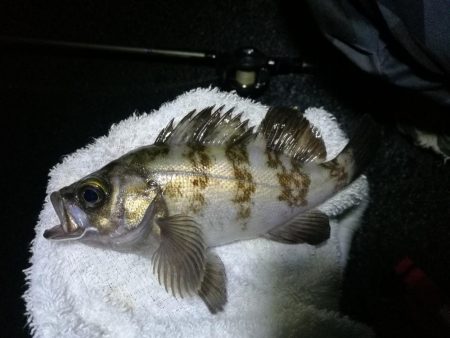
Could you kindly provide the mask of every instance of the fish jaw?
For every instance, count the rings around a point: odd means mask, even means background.
[[[83,238],[88,228],[89,228],[86,214],[77,206],[71,203],[66,203],[62,197],[60,192],[56,191],[51,194],[50,199],[60,221],[60,224],[46,230],[43,235],[45,239],[54,240],[77,240]]]

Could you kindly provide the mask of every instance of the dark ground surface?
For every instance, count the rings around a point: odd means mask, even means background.
[[[269,55],[298,56],[304,54],[320,66],[314,74],[283,75],[273,78],[270,87],[259,100],[270,105],[322,106],[335,114],[345,126],[362,112],[372,114],[383,127],[383,139],[370,172],[372,199],[362,227],[355,236],[343,287],[342,312],[373,327],[380,337],[433,337],[439,323],[433,316],[413,318],[407,302],[405,289],[392,271],[396,262],[408,255],[434,282],[447,297],[450,293],[450,207],[450,164],[445,165],[438,156],[416,147],[396,131],[395,116],[420,116],[419,125],[424,126],[436,121],[435,114],[437,108],[409,93],[400,92],[359,73],[322,41],[306,8],[295,9],[288,4],[267,0],[260,0],[248,2],[227,0],[213,5],[203,1],[190,4],[175,1],[151,2],[134,0],[125,2],[120,6],[83,1],[75,5],[61,4],[57,6],[30,4],[19,1],[7,1],[0,4],[0,35],[4,35],[160,48],[230,51],[242,46],[254,46]],[[18,51],[13,52],[0,47],[0,101],[2,149],[2,168],[1,277],[1,337],[28,335],[21,296],[26,289],[22,270],[28,267],[29,245],[34,236],[34,229],[45,195],[48,172],[61,158],[107,132],[111,124],[125,118],[135,111],[149,111],[189,89],[214,83],[216,72],[212,68],[138,60]]]

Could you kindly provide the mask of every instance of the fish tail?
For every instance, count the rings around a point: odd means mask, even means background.
[[[360,175],[362,172],[368,165],[374,156],[379,143],[380,136],[380,132],[378,127],[374,121],[369,115],[365,114],[360,120],[356,128],[354,133],[349,142],[343,150],[337,157],[339,163],[342,159],[346,162],[350,161],[352,169],[350,176],[350,180],[352,180]]]

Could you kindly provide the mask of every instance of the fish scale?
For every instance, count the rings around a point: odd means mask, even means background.
[[[297,214],[314,207],[323,202],[325,197],[334,191],[337,183],[327,167],[316,164],[300,164],[281,154],[267,151],[264,147],[252,145],[244,145],[241,151],[247,154],[247,162],[238,164],[228,156],[226,147],[206,146],[201,150],[208,158],[210,166],[195,165],[189,156],[183,155],[191,152],[193,148],[186,146],[172,146],[169,153],[156,157],[149,167],[145,175],[154,179],[162,189],[165,201],[170,214],[183,214],[191,216],[203,227],[208,246],[216,246],[247,238],[255,238],[273,228],[285,223]],[[236,165],[249,171],[250,178],[236,173]],[[309,178],[307,183],[300,180],[298,186],[294,183],[296,175]],[[279,163],[276,167],[269,164],[276,155]],[[296,202],[296,196],[303,196],[304,203]],[[248,198],[235,198],[246,194],[241,190],[248,190]],[[196,182],[203,180],[207,178],[203,186]],[[200,195],[203,203],[195,203]],[[285,190],[290,190],[289,196],[285,197]],[[247,208],[249,212],[243,215],[242,210]]]
[[[115,250],[133,250],[138,246],[151,247],[153,271],[166,290],[177,296],[197,294],[212,313],[222,311],[227,301],[226,278],[225,268],[219,257],[208,249],[237,241],[261,237],[283,243],[295,244],[302,243],[317,245],[328,239],[330,231],[328,217],[315,208],[333,196],[357,177],[368,162],[375,146],[377,135],[372,121],[364,116],[351,141],[338,156],[325,163],[326,149],[320,135],[301,113],[294,109],[284,108],[270,108],[256,132],[232,110],[222,112],[223,108],[208,107],[202,110],[189,112],[176,126],[172,121],[160,133],[153,145],[141,147],[128,153],[78,181],[51,194],[51,200],[61,224],[45,231],[43,237],[53,240],[78,240],[87,244]]]

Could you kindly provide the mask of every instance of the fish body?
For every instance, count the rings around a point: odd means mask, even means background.
[[[198,293],[212,313],[222,310],[226,300],[226,284],[225,271],[220,258],[210,252],[209,248],[237,241],[261,237],[285,243],[300,243],[319,244],[329,238],[329,219],[315,208],[346,186],[358,175],[368,160],[375,139],[372,124],[364,120],[354,138],[336,159],[325,163],[326,151],[323,141],[318,133],[298,111],[286,108],[270,109],[256,132],[231,111],[226,112],[210,107],[197,113],[192,112],[175,126],[171,123],[161,131],[154,144],[137,149],[117,159],[99,170],[51,195],[51,199],[62,224],[44,232],[46,238],[57,240],[78,240],[88,243],[98,244],[119,250],[140,245],[155,245],[152,261],[154,272],[167,290],[180,295]]]
[[[330,169],[319,164],[309,163],[302,166],[284,155],[271,152],[266,152],[265,148],[256,145],[245,145],[232,150],[222,146],[209,146],[198,148],[185,145],[174,145],[168,152],[157,148],[162,146],[151,146],[140,149],[138,153],[131,154],[121,160],[133,162],[144,153],[159,153],[157,157],[142,168],[143,177],[151,178],[161,188],[168,214],[183,214],[193,218],[201,225],[207,247],[219,246],[239,240],[255,238],[284,223],[298,214],[313,208],[321,203],[332,194],[339,183],[337,177],[330,175]]]

